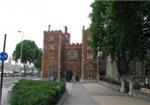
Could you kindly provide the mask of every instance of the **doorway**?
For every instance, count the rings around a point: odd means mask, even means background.
[[[71,81],[72,80],[73,72],[69,70],[70,71],[66,71],[66,77],[65,75],[66,81]]]

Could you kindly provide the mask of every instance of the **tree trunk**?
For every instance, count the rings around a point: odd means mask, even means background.
[[[32,66],[31,71],[32,69],[31,77],[33,77],[33,70],[34,70]]]
[[[125,93],[125,77],[123,76],[120,78],[121,82],[121,86],[120,91],[121,93]]]
[[[26,76],[26,67],[24,63],[24,76]]]
[[[133,87],[134,81],[133,83],[133,78],[134,77],[130,76],[129,81],[129,90],[128,94],[131,95],[133,94]]]

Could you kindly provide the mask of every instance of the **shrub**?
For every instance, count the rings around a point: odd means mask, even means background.
[[[21,80],[17,83],[16,83],[12,89],[11,95],[11,99],[10,101],[11,105],[56,105],[56,104],[59,100],[65,91],[66,87],[65,89],[66,86],[64,81],[41,81],[25,80]]]

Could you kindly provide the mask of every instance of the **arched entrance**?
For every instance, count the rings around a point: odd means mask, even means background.
[[[67,81],[71,81],[72,80],[73,72],[71,70],[67,70],[69,71],[66,71],[66,73],[65,77]]]

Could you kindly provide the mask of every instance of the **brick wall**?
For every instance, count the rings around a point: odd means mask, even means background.
[[[67,44],[69,45],[65,45],[64,50],[63,61],[64,69],[67,71],[72,71],[73,75],[76,75],[80,77],[81,75],[80,76],[81,72],[81,57],[82,53],[81,55],[82,51],[81,52],[82,48],[81,50],[81,44]],[[78,55],[77,56],[75,59],[71,59],[69,58],[69,54],[70,52],[74,52]]]
[[[86,80],[89,79],[94,79],[95,81],[97,74],[97,64],[96,59],[93,59],[93,54],[92,50],[88,45],[89,32],[88,28],[86,31],[83,27],[82,34],[82,56],[83,68],[82,68],[84,73],[83,74],[83,80],[86,79]],[[93,69],[90,73],[89,68],[90,68],[89,65],[92,65],[93,67]],[[91,77],[88,75],[91,74]]]

